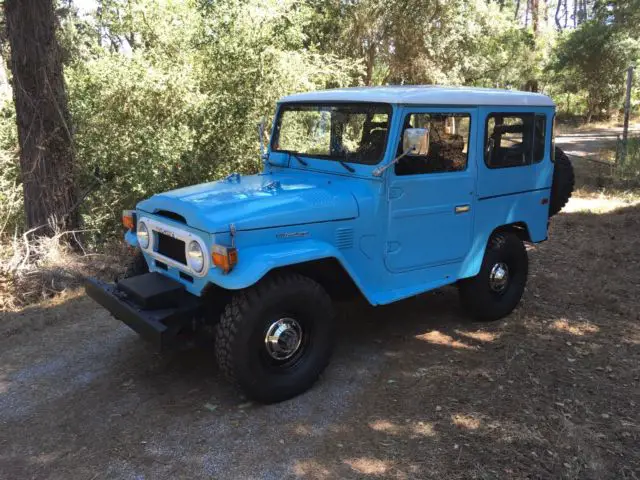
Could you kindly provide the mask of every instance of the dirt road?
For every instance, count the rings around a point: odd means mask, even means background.
[[[556,144],[566,152],[574,157],[598,158],[603,150],[608,150],[615,151],[617,139],[622,133],[622,127],[609,127],[607,128],[587,128],[569,133],[558,134],[556,137]],[[629,136],[636,136],[640,135],[640,123],[631,123],[629,130]]]
[[[136,335],[80,294],[72,294],[47,305],[0,317],[0,479],[166,479],[185,478],[258,479],[307,478],[519,478],[630,479],[640,477],[640,220],[640,206],[582,199],[553,222],[551,239],[530,251],[531,275],[523,304],[508,319],[488,325],[469,324],[460,310],[455,289],[448,288],[378,310],[357,303],[342,308],[339,346],[330,368],[310,393],[272,407],[248,404],[220,378],[210,352],[191,351],[162,356],[152,353]]]

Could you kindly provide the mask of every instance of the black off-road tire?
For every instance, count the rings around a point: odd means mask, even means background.
[[[331,299],[319,284],[307,277],[294,273],[282,273],[266,277],[254,287],[235,293],[216,326],[215,351],[219,367],[228,379],[237,385],[249,398],[262,403],[280,402],[298,395],[311,387],[328,364],[335,343],[333,306]],[[293,318],[300,324],[302,331],[301,349],[289,360],[282,362],[274,360],[267,350],[265,338],[270,326],[282,318]]]
[[[460,281],[458,285],[461,302],[466,311],[477,321],[493,321],[504,317],[513,311],[518,304],[524,292],[528,274],[528,258],[525,246],[518,236],[509,232],[500,232],[492,235],[487,246],[479,273],[474,277]],[[492,288],[491,276],[493,268],[501,264],[508,267],[508,280],[503,290],[499,292]]]
[[[566,205],[572,194],[575,183],[575,176],[572,164],[569,158],[559,147],[555,147],[555,160],[549,209],[549,218],[560,212],[562,208]]]
[[[144,274],[149,272],[149,269],[143,254],[141,250],[138,248],[133,256],[129,260],[127,267],[124,274],[123,274],[122,278],[128,278]]]

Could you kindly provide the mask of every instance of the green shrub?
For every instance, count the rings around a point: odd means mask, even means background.
[[[13,103],[9,95],[0,95],[0,237],[11,235],[22,228],[23,214],[23,191],[19,179],[19,167],[17,133]]]
[[[183,186],[214,180],[232,172],[253,173],[261,169],[256,125],[263,117],[270,118],[277,98],[292,92],[352,84],[359,73],[360,63],[338,59],[335,55],[317,53],[301,48],[301,34],[294,26],[282,27],[282,16],[295,16],[296,12],[276,2],[268,9],[273,18],[258,18],[250,13],[257,5],[245,2],[212,4],[202,13],[188,5],[150,1],[146,13],[149,20],[131,26],[140,32],[139,45],[129,52],[117,52],[97,47],[90,56],[71,63],[66,70],[70,107],[74,123],[77,160],[81,181],[80,191],[85,198],[82,211],[88,239],[98,243],[120,232],[121,211],[154,194]]]
[[[622,145],[618,144],[618,156],[619,160],[615,170],[615,176],[617,181],[622,181],[631,186],[640,186],[640,137],[629,137],[627,143],[627,152],[623,159],[622,156]]]

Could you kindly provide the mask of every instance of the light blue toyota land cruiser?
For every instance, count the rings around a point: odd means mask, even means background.
[[[137,332],[160,347],[188,338],[214,336],[217,360],[222,371],[251,398],[265,403],[281,401],[308,390],[328,364],[335,339],[333,300],[361,294],[372,305],[388,304],[449,284],[457,284],[463,306],[477,320],[494,320],[509,314],[519,303],[527,281],[528,261],[525,244],[546,241],[549,219],[567,203],[575,182],[569,158],[553,144],[554,103],[543,94],[500,90],[418,86],[328,90],[287,96],[278,103],[269,146],[263,149],[264,172],[248,176],[234,174],[224,179],[155,195],[123,214],[126,241],[141,253],[127,277],[109,285],[89,278],[85,287],[89,295]]]

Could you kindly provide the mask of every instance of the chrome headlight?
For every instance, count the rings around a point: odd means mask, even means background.
[[[204,253],[200,244],[196,241],[191,241],[188,246],[187,253],[187,258],[189,266],[196,272],[199,273],[203,270],[205,261],[204,257]]]
[[[148,228],[144,222],[139,222],[137,229],[137,236],[138,242],[141,248],[145,249],[149,246],[150,240],[149,232]]]

